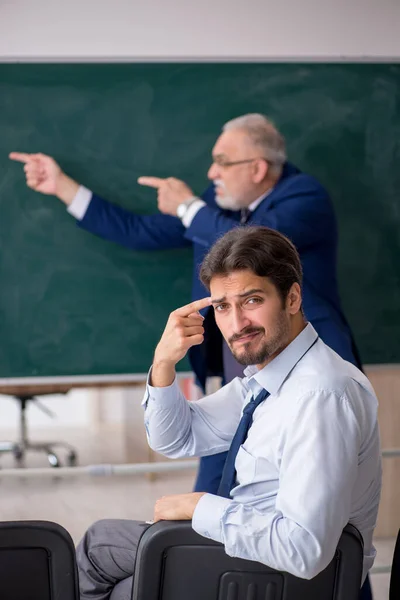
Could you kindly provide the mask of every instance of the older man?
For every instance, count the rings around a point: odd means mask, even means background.
[[[197,277],[199,266],[208,250],[221,235],[243,223],[268,226],[285,234],[293,241],[300,255],[304,274],[303,299],[305,314],[323,340],[343,358],[360,366],[350,330],[340,304],[336,273],[337,226],[333,209],[327,191],[312,177],[303,173],[287,161],[284,138],[267,118],[258,114],[247,114],[226,123],[212,151],[212,164],[207,175],[213,183],[200,198],[182,181],[174,178],[162,179],[151,177],[140,177],[139,183],[157,188],[159,213],[145,216],[130,212],[99,197],[67,176],[52,158],[41,154],[12,153],[9,158],[25,163],[27,185],[36,191],[55,195],[68,206],[68,210],[77,220],[79,226],[104,238],[136,250],[155,250],[193,245],[194,254],[192,296],[193,300],[204,297],[206,290]],[[190,348],[189,357],[198,382],[204,390],[207,376],[223,375],[226,383],[238,374],[243,375],[243,370],[233,358],[215,325],[213,311],[205,309],[205,343],[200,347]],[[212,492],[217,490],[226,454],[219,454],[202,459],[195,490]]]

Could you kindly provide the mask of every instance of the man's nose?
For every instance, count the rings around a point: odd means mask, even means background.
[[[214,179],[218,178],[218,169],[217,165],[213,162],[210,167],[207,175],[210,180],[214,180]]]
[[[244,311],[239,308],[232,310],[232,326],[235,333],[236,334],[240,333],[244,328],[250,326],[251,322]]]

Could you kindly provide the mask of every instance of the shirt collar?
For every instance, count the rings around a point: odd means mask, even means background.
[[[272,192],[273,188],[271,188],[257,199],[251,203],[248,207],[251,213],[252,212],[256,209],[263,200]]]
[[[261,387],[265,389],[272,395],[276,394],[283,383],[293,368],[314,343],[319,336],[312,325],[309,322],[299,335],[272,361],[259,371],[256,366],[252,365],[248,367],[244,370],[244,375],[250,379],[254,379]]]

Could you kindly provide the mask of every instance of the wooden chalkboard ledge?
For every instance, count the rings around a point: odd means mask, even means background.
[[[53,394],[63,394],[68,392],[72,389],[81,388],[127,387],[143,386],[146,382],[147,374],[122,374],[120,375],[77,376],[43,377],[21,378],[0,378],[0,394],[8,395],[18,397],[25,397],[39,396]],[[180,379],[192,376],[190,372],[181,372],[176,375]]]

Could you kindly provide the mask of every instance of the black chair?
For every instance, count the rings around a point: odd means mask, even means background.
[[[79,600],[78,581],[74,544],[68,532],[58,524],[44,521],[19,521],[15,522],[0,522],[0,600]]]
[[[222,545],[199,535],[193,531],[189,521],[162,521],[148,528],[144,533],[139,543],[132,595],[132,600],[358,600],[360,591],[363,561],[363,540],[357,529],[350,525],[346,526],[340,539],[334,558],[325,570],[310,580],[299,579],[287,573],[273,570],[259,563],[227,556]]]
[[[391,570],[389,600],[400,600],[400,530],[399,530],[396,542],[392,564]]]

